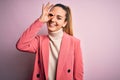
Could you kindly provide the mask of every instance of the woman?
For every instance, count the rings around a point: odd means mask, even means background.
[[[72,20],[71,15],[70,8],[62,4],[51,5],[49,2],[48,4],[42,7],[42,14],[22,35],[17,43],[17,49],[24,51],[31,52],[36,54],[35,62],[33,76],[32,80],[83,80],[83,69],[82,56],[80,46],[80,41],[74,37],[71,35],[73,35],[72,28]],[[48,33],[48,35],[37,35],[43,24],[44,24],[47,23]]]

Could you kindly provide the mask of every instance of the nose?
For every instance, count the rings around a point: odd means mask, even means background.
[[[52,16],[51,19],[51,21],[55,22],[56,21],[56,17],[54,16]]]

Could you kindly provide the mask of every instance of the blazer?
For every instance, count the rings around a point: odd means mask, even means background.
[[[34,69],[33,73],[32,80],[49,80],[48,77],[48,71],[49,49],[49,39],[48,35],[37,35],[37,34],[42,26],[44,24],[38,20],[36,20],[22,35],[18,41],[16,45],[17,49],[21,51],[25,51],[34,53],[36,54],[35,59]],[[83,80],[83,66],[82,55],[80,45],[80,40],[76,39],[75,37],[71,36],[64,32],[60,49],[58,60],[56,74],[56,80]]]

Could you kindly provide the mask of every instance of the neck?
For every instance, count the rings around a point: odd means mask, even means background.
[[[58,39],[62,38],[63,34],[63,29],[61,28],[60,30],[53,32],[48,32],[50,38],[54,39]]]

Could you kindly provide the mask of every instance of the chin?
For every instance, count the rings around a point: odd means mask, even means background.
[[[53,32],[57,30],[49,28],[48,29],[49,32]]]

